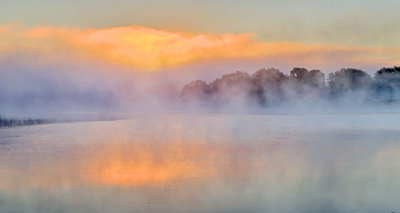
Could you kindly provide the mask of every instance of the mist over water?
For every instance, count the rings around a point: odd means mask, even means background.
[[[86,62],[77,60],[73,63],[54,61],[49,62],[39,58],[24,56],[0,61],[0,115],[8,117],[19,117],[76,119],[118,113],[133,114],[172,111],[246,113],[280,114],[325,113],[366,113],[397,112],[400,88],[398,67],[386,68],[370,74],[358,69],[343,69],[329,74],[325,71],[300,68],[280,70],[274,68],[233,72],[224,66],[185,67],[155,72],[142,72],[92,61]]]
[[[0,116],[7,118],[43,118],[80,121],[113,120],[109,121],[63,123],[0,129],[0,213],[107,212],[125,213],[132,212],[203,212],[305,212],[400,212],[397,196],[400,186],[395,180],[399,178],[399,126],[398,105],[400,84],[398,67],[385,68],[372,75],[357,69],[342,69],[331,74],[318,70],[295,68],[291,70],[263,69],[249,73],[242,71],[230,73],[226,70],[197,72],[177,70],[151,73],[135,72],[110,66],[87,64],[57,66],[57,63],[44,63],[40,66],[35,62],[17,63],[12,60],[5,62],[0,72]]]
[[[55,0],[0,0],[0,213],[400,213],[400,25],[399,0],[339,0],[331,1],[299,0],[293,1],[277,0],[255,1],[137,0]]]
[[[57,124],[0,129],[0,212],[12,213],[19,212],[43,213],[58,212],[250,212],[382,212],[400,211],[397,196],[400,186],[397,181],[400,175],[398,151],[400,117],[396,115],[298,115],[194,114],[162,114],[150,116],[138,116],[130,120]]]

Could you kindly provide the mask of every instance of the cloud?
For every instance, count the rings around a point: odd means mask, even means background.
[[[387,66],[400,64],[400,49],[391,47],[369,47],[320,44],[321,45],[311,45],[289,42],[282,42],[270,43],[257,41],[257,36],[251,33],[214,35],[210,34],[177,32],[162,30],[139,26],[132,26],[97,29],[87,29],[43,26],[35,27],[27,27],[15,25],[0,25],[0,59],[12,55],[22,55],[27,54],[32,55],[41,60],[71,60],[71,58],[86,60],[96,60],[140,70],[151,71],[207,61],[215,61],[228,59],[237,60],[262,60],[280,62],[287,62],[304,66],[314,66],[330,64],[353,65],[365,66],[370,65],[379,66],[383,65]]]

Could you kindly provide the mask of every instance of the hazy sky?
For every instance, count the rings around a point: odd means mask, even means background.
[[[257,35],[259,40],[274,42],[286,41],[312,44],[316,43],[373,46],[400,46],[400,14],[398,10],[400,6],[400,1],[396,0],[249,0],[201,0],[112,0],[67,0],[58,1],[52,0],[2,0],[0,5],[0,23],[18,23],[28,26],[48,25],[87,28],[106,28],[120,26],[138,25],[184,32],[217,34],[234,33],[253,33]]]
[[[211,81],[224,74],[239,70],[252,73],[261,68],[276,67],[286,74],[294,67],[305,67],[309,69],[319,69],[326,73],[349,67],[360,68],[372,74],[383,67],[400,65],[400,0],[215,0],[14,0],[0,0],[0,113],[6,109],[18,112],[30,110],[34,111],[60,108],[70,110],[80,106],[85,110],[92,107],[108,108],[117,103],[129,108],[131,103],[141,103],[140,107],[157,106],[165,99],[173,99],[184,84],[196,79]]]
[[[78,63],[78,61],[95,61],[129,68],[137,71],[162,70],[196,64],[221,64],[228,70],[234,62],[237,69],[254,69],[254,67],[275,67],[285,69],[296,66],[332,70],[336,70],[345,67],[357,67],[372,71],[383,66],[400,65],[400,18],[400,1],[396,0],[318,0],[247,0],[213,0],[191,1],[175,0],[85,0],[56,1],[52,0],[2,0],[0,7],[0,60],[32,60],[33,64],[45,62]]]

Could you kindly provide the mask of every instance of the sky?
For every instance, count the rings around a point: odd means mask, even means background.
[[[261,41],[270,42],[276,42],[287,41],[311,44],[320,43],[373,46],[400,46],[399,35],[400,37],[400,14],[397,10],[400,6],[400,2],[396,0],[318,0],[251,0],[247,1],[235,0],[205,0],[201,1],[189,0],[116,0],[112,1],[104,0],[71,0],[67,1],[41,0],[3,0],[0,9],[0,23],[20,23],[26,26],[36,26],[40,25],[66,27],[91,28],[103,28],[136,25],[182,32],[215,34],[219,35],[229,33],[255,33]]]
[[[304,67],[321,69],[330,72],[346,67],[359,67],[371,73],[383,66],[400,65],[400,14],[397,10],[400,6],[400,1],[394,0],[267,0],[204,0],[200,1],[190,0],[84,0],[18,0],[3,0],[0,7],[0,61],[19,60],[32,60],[33,55],[38,64],[48,62],[78,63],[82,61],[89,62],[103,63],[142,72],[164,71],[174,69],[184,70],[188,67],[210,65],[212,69],[242,69],[246,71],[266,67],[274,67],[286,70],[292,67]]]
[[[2,55],[9,50],[25,50],[33,47],[20,46],[19,43],[36,43],[40,53],[44,42],[50,48],[58,50],[60,44],[54,44],[54,40],[61,39],[61,45],[76,48],[77,44],[66,44],[68,40],[77,40],[79,48],[96,50],[95,57],[140,69],[146,68],[154,70],[172,65],[180,65],[198,61],[226,58],[266,58],[277,55],[275,51],[282,45],[286,52],[294,52],[299,55],[308,53],[310,49],[323,55],[328,51],[340,49],[348,49],[344,53],[340,51],[334,55],[341,54],[346,58],[351,54],[351,63],[343,63],[356,66],[368,63],[375,67],[386,64],[390,65],[398,63],[397,56],[400,45],[400,14],[397,10],[400,6],[400,2],[395,0],[338,0],[334,1],[322,0],[256,0],[242,1],[238,0],[202,1],[166,0],[116,0],[112,1],[100,0],[73,0],[65,1],[43,0],[3,0],[0,9],[0,36],[3,48]],[[195,56],[187,57],[188,51],[183,50],[180,56],[175,52],[172,57],[169,50],[183,47],[187,49],[204,49],[205,45],[207,50],[200,53],[188,53]],[[40,42],[33,41],[30,31],[38,31],[38,28],[48,28],[47,35],[41,35]],[[234,50],[231,48],[223,53],[215,53],[215,48],[228,46],[232,46],[226,37],[232,38],[233,46],[243,43],[241,47]],[[103,34],[103,41],[90,41],[91,45],[83,44],[82,36],[87,40],[100,36],[90,34]],[[100,42],[105,42],[114,46],[113,50],[98,50]],[[149,54],[151,44],[160,48],[159,39],[165,41],[160,49]],[[312,60],[296,61],[292,65],[309,65]],[[137,35],[137,28],[148,29],[147,34]],[[131,50],[121,50],[120,46],[128,46]],[[143,63],[138,64],[132,58],[139,58]],[[130,27],[130,32],[117,32]],[[280,55],[282,51],[278,51],[279,58],[289,57]],[[267,66],[279,66],[281,63],[272,64]],[[272,48],[266,47],[268,43],[272,43]],[[132,46],[132,41],[141,44]],[[254,45],[263,50],[254,50]],[[172,38],[173,42],[179,45],[170,45]],[[12,43],[19,44],[12,47]],[[376,48],[383,49],[376,52]],[[353,51],[358,52],[355,57]],[[124,34],[122,37],[115,34]],[[115,31],[107,33],[103,31]],[[24,33],[25,38],[20,37]],[[360,48],[366,48],[360,52]],[[288,43],[292,44],[289,49]]]
[[[6,104],[12,110],[17,106],[26,106],[22,110],[28,109],[31,104],[48,105],[49,99],[64,107],[78,103],[106,105],[112,100],[132,100],[140,96],[151,97],[150,93],[161,93],[168,98],[171,93],[177,94],[185,83],[198,79],[210,81],[224,74],[239,70],[253,73],[259,69],[275,67],[287,74],[293,67],[305,67],[311,69],[319,69],[326,73],[349,67],[360,68],[372,74],[381,67],[400,65],[400,12],[400,1],[394,0],[318,0],[247,0],[194,1],[172,0],[84,0],[2,0],[0,6],[0,112]]]

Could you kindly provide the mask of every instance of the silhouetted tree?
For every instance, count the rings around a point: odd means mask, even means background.
[[[210,87],[205,81],[200,80],[196,80],[184,86],[181,92],[181,96],[182,100],[189,102],[198,101],[202,102],[206,102],[208,101],[210,92],[211,92]]]
[[[302,82],[307,80],[308,76],[308,70],[305,68],[299,68],[298,67],[294,68],[294,69],[290,71],[290,78],[291,78],[299,82]]]
[[[344,68],[336,72],[329,74],[326,85],[324,73],[319,70],[308,70],[305,68],[293,68],[288,76],[274,68],[257,70],[251,77],[248,73],[239,71],[224,75],[210,84],[203,81],[195,81],[185,86],[182,90],[181,97],[184,101],[188,100],[207,101],[216,105],[228,105],[232,103],[244,103],[251,106],[255,104],[261,106],[275,106],[284,104],[303,107],[303,104],[313,104],[322,101],[323,106],[329,100],[334,102],[343,104],[345,103],[353,105],[373,101],[378,103],[400,101],[400,67],[378,69],[373,78],[364,71],[359,69],[349,68]]]
[[[319,70],[313,70],[309,71],[305,68],[294,68],[290,73],[290,78],[296,82],[297,83],[308,85],[308,86],[317,88],[321,88],[325,86],[325,75]]]
[[[325,93],[325,75],[319,70],[313,70],[309,71],[305,68],[294,68],[290,73],[290,78],[292,82],[291,87],[288,91],[291,91],[292,99],[296,99],[300,97],[314,98],[318,98]]]
[[[243,86],[250,83],[251,82],[251,78],[249,74],[245,72],[237,71],[236,72],[228,74],[223,75],[220,79],[216,79],[215,81],[211,83],[211,90],[213,91],[217,91],[222,88],[228,88],[232,87],[237,88],[238,85]]]
[[[394,66],[396,67],[385,68],[387,67],[382,68],[375,73],[375,77],[391,77],[396,76],[400,74],[400,66]]]
[[[334,97],[339,97],[351,92],[357,92],[366,91],[370,85],[372,79],[366,72],[358,69],[348,68],[346,69],[344,68],[334,73],[330,73],[328,79],[328,85],[330,94]]]
[[[281,103],[284,98],[284,83],[288,81],[289,77],[278,70],[278,69],[273,68],[269,69],[263,69],[259,70],[252,75],[254,87],[253,93],[256,97],[261,105],[267,105]]]
[[[248,73],[239,71],[228,74],[223,75],[221,78],[216,80],[210,84],[212,97],[214,102],[219,104],[231,102],[233,99],[241,98],[245,98],[249,97],[249,94],[253,87],[252,83],[252,79]]]
[[[325,74],[323,73],[319,70],[311,70],[308,75],[307,82],[307,84],[311,86],[311,87],[318,88],[324,88],[326,86],[325,83]]]
[[[371,89],[371,98],[375,101],[382,102],[382,101],[386,102],[399,101],[400,99],[400,67],[396,67],[386,68],[387,67],[382,68],[375,73],[375,77],[374,82]]]

